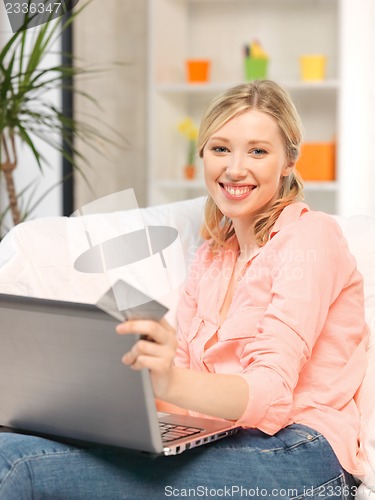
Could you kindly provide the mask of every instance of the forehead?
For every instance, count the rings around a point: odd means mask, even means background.
[[[276,136],[281,137],[280,129],[275,119],[267,113],[256,109],[251,109],[240,113],[228,120],[211,135],[211,138],[222,135],[234,135],[238,137],[245,137],[249,139],[249,136],[259,136],[259,138],[270,139]]]

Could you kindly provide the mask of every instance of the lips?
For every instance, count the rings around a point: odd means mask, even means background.
[[[220,183],[220,185],[224,193],[224,194],[233,199],[242,199],[249,195],[249,193],[257,186],[251,185],[242,185],[226,184]]]

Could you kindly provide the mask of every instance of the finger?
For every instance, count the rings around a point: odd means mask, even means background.
[[[138,353],[135,357],[133,352],[131,354],[132,358],[131,363],[127,362],[128,366],[135,370],[139,370],[144,368],[161,373],[167,371],[173,364],[173,359],[174,357],[172,352],[167,350],[164,346],[158,346],[159,351],[150,353],[144,352]]]
[[[168,347],[152,342],[153,343],[143,340],[141,340],[135,344],[131,350],[123,356],[122,361],[126,364],[132,366],[136,364],[139,358],[143,357],[165,359],[169,363],[173,361],[174,355],[174,350],[172,350]]]
[[[120,324],[116,326],[116,332],[119,334],[124,334],[135,333],[147,336],[149,339],[161,344],[167,343],[171,341],[175,336],[175,332],[173,328],[165,321],[161,324],[162,323],[150,320],[130,320]]]
[[[149,328],[149,325],[158,325],[163,327],[169,330],[173,330],[172,326],[168,322],[165,318],[159,319],[161,320],[140,319],[127,320],[117,325],[116,329],[121,333],[134,333],[134,328],[140,329]]]
[[[136,320],[127,320],[117,325],[116,330],[119,334],[126,333],[146,333],[150,330],[159,328],[163,328],[168,330],[172,330],[172,328],[166,320],[157,321],[151,320],[146,320],[138,319]]]
[[[139,355],[144,354],[156,356],[160,353],[160,349],[162,346],[153,342],[150,342],[146,340],[137,341],[130,351],[123,356],[123,361],[127,364],[132,364]]]
[[[165,362],[165,360],[158,357],[149,356],[145,355],[140,355],[135,361],[135,362],[128,366],[133,370],[138,371],[143,369],[147,369],[155,373],[161,373],[165,372],[170,365]]]

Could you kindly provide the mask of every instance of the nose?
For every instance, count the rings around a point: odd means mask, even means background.
[[[228,161],[226,169],[226,174],[230,180],[239,180],[244,178],[248,175],[248,170],[245,164],[245,161],[243,157],[239,155],[231,155],[228,157]]]

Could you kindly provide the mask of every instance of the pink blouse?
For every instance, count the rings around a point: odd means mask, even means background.
[[[244,427],[253,427],[271,435],[293,422],[304,424],[322,433],[330,443],[343,467],[349,472],[359,474],[361,470],[357,460],[359,427],[359,413],[353,398],[363,378],[366,366],[366,347],[368,332],[364,317],[363,281],[340,228],[332,217],[321,212],[310,211],[305,204],[298,202],[287,206],[280,215],[266,244],[249,260],[245,271],[235,288],[232,301],[225,320],[219,325],[219,314],[231,277],[237,253],[229,248],[212,255],[208,241],[198,249],[180,303],[178,317],[178,350],[176,356],[176,365],[206,372],[240,374],[249,386],[248,405],[238,423]],[[217,334],[217,341],[209,341]]]

